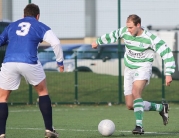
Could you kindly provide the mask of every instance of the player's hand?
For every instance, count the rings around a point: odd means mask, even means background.
[[[166,86],[170,86],[171,82],[172,82],[172,78],[171,75],[167,75],[165,78],[166,84]]]
[[[91,44],[93,49],[96,49],[98,45],[96,42],[94,42]]]
[[[59,66],[59,68],[60,72],[64,72],[64,66]]]

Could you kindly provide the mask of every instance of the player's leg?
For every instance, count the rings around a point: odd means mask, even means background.
[[[34,86],[39,96],[39,107],[43,117],[45,124],[45,128],[48,130],[53,131],[52,124],[52,113],[51,100],[48,94],[47,88],[46,86],[46,82],[44,78],[43,82],[42,80],[38,85]]]
[[[169,105],[170,104],[166,103],[159,104],[147,101],[143,101],[144,103],[144,111],[159,111],[160,116],[161,115],[163,122],[164,125],[168,124],[168,120],[169,118],[168,113],[169,109]],[[134,99],[132,94],[128,94],[130,95],[125,95],[125,100],[126,106],[129,110],[133,110],[133,103]]]
[[[133,107],[133,103],[134,99],[132,94],[127,94],[129,95],[125,95],[125,102],[126,106],[128,109],[129,110],[133,110],[134,108]],[[131,91],[131,93],[132,93],[132,92]]]
[[[165,126],[168,122],[169,117],[168,114],[169,109],[169,105],[170,104],[166,103],[159,104],[147,101],[144,101],[144,110],[147,111],[158,111],[162,118],[163,122],[163,123]],[[147,80],[146,86],[147,85],[150,83],[150,77],[152,73],[152,69],[150,68],[140,68],[136,70],[135,74],[139,74],[137,75],[135,75],[134,78],[136,80]],[[145,73],[144,71],[145,69]]]
[[[144,101],[144,110],[147,111],[158,111],[161,117],[162,117],[163,123],[164,125],[168,124],[169,117],[168,113],[169,109],[169,105],[170,104],[166,103],[159,104],[147,101]]]
[[[124,71],[124,88],[125,102],[126,106],[129,110],[133,110],[133,101],[134,99],[132,93],[132,87],[133,81],[133,77],[132,73],[133,75],[133,70],[130,69],[126,67]]]
[[[22,74],[27,81],[32,85],[33,85],[38,94],[39,98],[39,108],[42,114],[46,130],[45,137],[49,138],[54,137],[52,138],[56,138],[58,137],[58,133],[56,133],[53,127],[52,116],[52,111],[51,100],[48,94],[47,85],[46,86],[46,81],[45,77],[46,77],[43,69],[40,63],[39,63],[35,65],[22,65],[24,68]],[[30,72],[32,73],[29,73]]]
[[[11,92],[11,90],[17,90],[20,84],[21,77],[17,70],[16,65],[18,64],[14,63],[4,63],[1,68],[0,75],[0,107],[0,137],[5,138],[6,127],[6,123],[8,116],[8,107],[7,103],[9,96]]]
[[[139,69],[135,69],[132,75],[133,79],[132,94],[134,99],[133,104],[134,112],[136,120],[136,127],[133,131],[134,134],[142,134],[144,133],[143,126],[143,119],[144,107],[144,103],[142,97],[141,98],[142,92],[143,90],[148,82],[149,82],[151,74],[151,68],[137,68]]]
[[[143,121],[142,123],[143,119],[144,107],[144,103],[142,98],[141,95],[144,88],[147,82],[147,80],[138,80],[134,81],[132,90],[132,94],[134,99],[133,103],[134,113],[136,120],[136,127],[133,131],[134,134],[142,134],[144,133],[143,126]]]
[[[7,100],[11,92],[12,91],[1,89],[0,87],[0,136],[5,137],[6,129],[6,124],[8,116],[8,109]]]
[[[152,102],[146,101],[144,101],[144,110],[147,111],[161,111],[163,109],[163,105],[161,104],[157,104]]]
[[[39,96],[39,107],[43,117],[45,125],[46,131],[45,136],[46,138],[50,138],[52,137],[56,138],[58,137],[58,133],[54,130],[52,122],[52,109],[50,97],[49,97],[47,88],[46,83],[46,79],[45,79],[37,85],[36,84],[35,88]]]
[[[133,107],[134,96],[133,98],[132,91],[133,78],[133,70],[131,70],[127,68],[126,67],[124,74],[125,74],[124,77],[124,91],[126,107],[130,110],[131,110],[135,109]],[[163,121],[163,123],[165,126],[168,122],[168,117],[169,119],[168,115],[169,105],[167,103],[159,104],[154,103],[146,101],[144,101],[144,111],[159,111],[159,113],[162,117]],[[150,76],[145,78],[148,80],[146,85],[148,85],[150,81]],[[148,74],[150,74],[149,72]],[[150,73],[150,70],[149,71]]]
[[[124,75],[124,89],[125,101],[126,105],[129,110],[134,110],[134,112],[136,119],[136,126],[134,130],[133,129],[132,133],[137,134],[143,134],[144,132],[143,128],[142,127],[143,111],[144,111],[143,108],[143,100],[141,98],[141,93],[142,89],[141,91],[137,86],[141,83],[136,83],[136,85],[135,86],[134,77],[135,79],[134,75],[136,71],[133,69],[125,68]],[[139,86],[140,88],[142,87],[140,86]]]

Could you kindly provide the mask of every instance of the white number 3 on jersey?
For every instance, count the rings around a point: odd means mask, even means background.
[[[31,24],[27,22],[23,22],[21,23],[17,26],[22,28],[21,29],[16,31],[16,34],[20,36],[24,36],[28,34]]]

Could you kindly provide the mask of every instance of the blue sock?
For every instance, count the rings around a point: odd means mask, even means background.
[[[51,101],[49,95],[44,95],[46,96],[39,96],[39,107],[43,117],[45,126],[47,130],[53,131],[52,124],[52,112]]]
[[[8,107],[7,103],[0,103],[0,135],[3,134],[5,134],[6,128],[6,123],[8,116]]]

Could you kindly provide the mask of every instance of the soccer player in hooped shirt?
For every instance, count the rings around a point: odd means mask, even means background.
[[[56,60],[60,70],[62,72],[64,71],[63,60],[63,53],[62,49],[60,45],[60,41],[48,26],[38,21],[39,20],[40,12],[38,5],[32,4],[28,4],[24,9],[24,18],[23,18],[12,23],[6,27],[0,36],[0,46],[8,42],[8,44],[5,55],[2,65],[0,73],[0,138],[5,138],[6,125],[6,121],[8,116],[8,108],[7,101],[10,94],[12,90],[18,89],[21,79],[22,75],[28,83],[34,86],[39,96],[39,107],[43,117],[45,126],[45,138],[58,138],[58,133],[54,130],[52,122],[52,112],[51,101],[48,92],[46,84],[46,77],[43,69],[41,64],[38,60],[37,56],[37,52],[38,46],[40,42],[45,41],[49,43],[52,47],[56,56]]]
[[[92,48],[97,48],[98,45],[104,44],[113,43],[120,39],[123,39],[125,44],[126,49],[124,57],[125,70],[124,73],[124,92],[126,105],[129,110],[134,110],[135,117],[136,121],[136,125],[132,132],[134,134],[144,134],[143,123],[142,124],[144,110],[147,111],[158,111],[161,116],[163,120],[163,124],[166,125],[168,122],[169,115],[168,117],[169,104],[167,103],[158,104],[146,101],[143,101],[141,96],[144,88],[149,83],[152,72],[152,64],[155,51],[161,56],[165,63],[165,76],[166,86],[169,86],[172,81],[171,75],[175,70],[175,63],[173,55],[171,50],[163,40],[151,33],[141,27],[141,18],[134,14],[127,17],[126,27],[122,27],[108,34],[105,34],[100,37],[94,42],[92,44]]]

